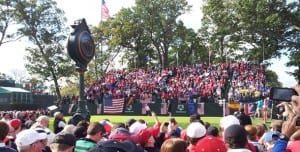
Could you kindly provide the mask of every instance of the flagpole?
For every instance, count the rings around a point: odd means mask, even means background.
[[[178,50],[176,54],[177,68],[178,66]]]
[[[98,80],[99,79],[98,74],[98,62],[97,64],[98,60],[97,62],[98,56],[97,55],[97,51],[95,51],[95,62],[94,60],[95,64],[95,71],[96,79]],[[100,23],[101,25],[102,17],[102,2],[103,4],[102,0],[101,0],[101,4],[100,19]],[[102,40],[100,43],[100,56],[102,56]],[[101,65],[101,72],[102,70],[102,63]]]
[[[210,64],[210,54],[209,56],[209,66]]]
[[[209,64],[210,66],[211,54],[211,50],[209,45],[208,47],[208,52],[209,60]]]
[[[103,0],[101,0],[101,5],[100,18],[100,27],[101,25],[103,13],[102,15],[102,9],[103,5],[102,7],[103,3]],[[102,56],[103,48],[103,44],[101,40],[100,45],[100,56]],[[99,69],[101,69],[100,73],[104,72],[103,71],[102,67],[103,69],[103,62],[101,62],[101,68]]]

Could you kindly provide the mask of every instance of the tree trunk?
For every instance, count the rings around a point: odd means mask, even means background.
[[[63,107],[62,106],[62,100],[60,91],[59,86],[56,75],[55,74],[52,68],[51,67],[51,71],[53,79],[55,86],[55,90],[57,95],[57,99],[59,108]]]

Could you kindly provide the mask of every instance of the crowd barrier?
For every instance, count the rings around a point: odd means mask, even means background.
[[[212,102],[191,102],[185,101],[171,100],[171,108],[170,108],[172,116],[188,116],[192,114],[197,113],[203,116],[214,116],[218,117],[223,115],[223,108],[220,104]],[[137,99],[134,103],[128,106],[124,105],[121,113],[116,113],[116,115],[148,115],[151,113],[147,112],[147,104],[150,110],[150,111],[154,111],[157,115],[169,115],[168,112],[168,105],[167,103],[162,101],[163,100],[156,100],[155,102],[151,101],[150,103],[142,103],[138,100]],[[104,113],[104,104],[102,103],[96,104],[87,102],[87,108],[91,115],[108,115],[108,113]],[[66,115],[71,115],[75,113],[77,108],[77,104],[66,104],[62,106],[62,112]],[[110,116],[112,114],[110,113],[109,113]]]

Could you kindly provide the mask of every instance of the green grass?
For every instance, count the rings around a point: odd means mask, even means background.
[[[124,123],[131,118],[138,119],[143,119],[150,125],[148,126],[153,126],[154,122],[154,120],[152,116],[127,116],[103,115],[94,115],[96,116],[91,116],[91,122],[98,122],[101,120],[105,119],[109,119],[113,124],[116,123],[120,123],[120,122]],[[218,127],[219,127],[219,124],[221,117],[201,117],[201,118],[204,122],[208,122],[212,125]],[[188,126],[189,122],[189,117],[172,117],[175,118],[178,123],[180,127],[185,128]],[[166,116],[158,116],[159,121],[161,122],[168,121],[170,117]],[[259,123],[263,123],[263,120],[259,118],[255,118],[257,119],[252,119],[252,123],[255,124]],[[52,131],[53,129],[53,118],[51,118],[50,121],[49,127]],[[267,126],[269,126],[271,120],[270,119],[267,123]],[[66,121],[67,121],[71,118],[69,117],[65,117]]]

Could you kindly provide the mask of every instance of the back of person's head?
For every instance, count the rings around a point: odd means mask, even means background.
[[[49,119],[49,117],[45,115],[43,115],[39,116],[36,120],[37,122],[48,121]]]
[[[51,150],[54,152],[61,152],[59,151],[68,152],[72,152],[75,145],[76,139],[74,135],[73,134],[65,133],[62,132],[62,133],[57,134],[54,138],[53,142],[50,145]]]
[[[36,116],[37,116],[36,112],[32,111],[34,112],[29,113],[28,117],[32,120],[35,121],[36,120]]]
[[[2,142],[6,137],[9,131],[9,125],[4,121],[0,121],[0,131],[1,129],[0,134],[0,142]]]
[[[83,138],[87,136],[87,128],[82,126],[76,126],[74,129],[74,134],[77,139]]]
[[[160,152],[186,152],[187,147],[187,143],[183,140],[179,138],[172,138],[165,140],[162,145],[161,148]]]
[[[126,127],[125,123],[115,123],[112,128],[111,130],[113,130],[117,128],[126,128]]]
[[[174,124],[176,125],[177,123],[176,119],[174,118],[170,118],[169,121]]]
[[[132,118],[128,120],[127,119],[126,126],[127,130],[132,124],[136,122],[136,120]]]
[[[243,126],[239,125],[231,125],[225,130],[224,134],[224,138],[226,145],[228,149],[234,149],[245,148],[247,143],[247,132],[244,128]]]
[[[281,132],[281,130],[283,122],[282,120],[273,120],[270,125],[270,126],[274,132],[275,131]]]
[[[63,114],[60,112],[58,111],[54,113],[54,117],[56,118],[60,118]]]
[[[146,121],[144,119],[141,119],[137,120],[137,121],[143,124],[146,124]]]
[[[190,115],[190,123],[195,122],[200,122],[201,120],[201,116],[198,114],[194,114]]]
[[[68,124],[68,126],[67,124],[61,132],[67,133],[74,134],[74,132],[76,127],[72,124]]]
[[[49,117],[45,115],[43,115],[39,116],[36,120],[38,123],[38,125],[42,125],[40,126],[44,127],[48,128],[49,126]]]
[[[76,126],[81,127],[81,126],[87,128],[88,128],[89,124],[89,122],[85,120],[82,120],[78,122]]]
[[[260,123],[255,125],[257,132],[256,134],[257,138],[261,138],[267,130],[266,131],[266,127],[264,126],[265,125]]]
[[[207,135],[215,136],[215,137],[219,136],[219,129],[217,127],[213,126],[209,126],[207,129]]]
[[[87,130],[87,134],[90,135],[95,135],[100,132],[103,133],[105,133],[106,132],[104,126],[99,123],[95,122],[94,122],[90,124]]]
[[[248,125],[244,126],[244,127],[248,134],[247,137],[249,140],[256,140],[257,136],[256,138],[257,131],[256,127],[252,125]]]
[[[91,152],[137,152],[138,150],[137,145],[131,140],[118,141],[114,140],[109,140],[105,141],[102,141],[97,144],[98,145],[89,150]]]

